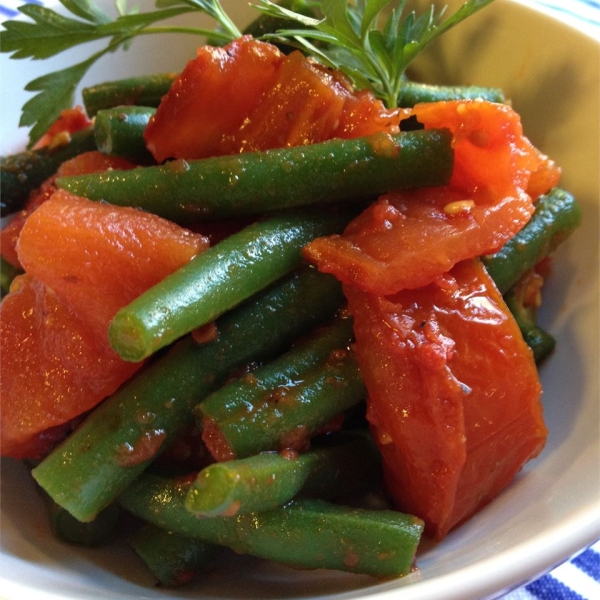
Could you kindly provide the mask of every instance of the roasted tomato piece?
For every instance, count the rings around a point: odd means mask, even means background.
[[[163,99],[145,132],[146,145],[159,163],[169,158],[194,159],[223,154],[221,146],[225,137],[234,133],[242,126],[248,114],[257,107],[283,59],[283,55],[275,46],[254,40],[246,35],[223,48],[204,46],[198,50],[196,59],[189,62]]]
[[[385,195],[369,207],[350,224],[342,235],[318,238],[305,247],[304,256],[311,262],[316,263],[320,271],[331,273],[343,282],[373,293],[388,295],[403,289],[421,287],[441,276],[459,261],[495,252],[528,221],[533,211],[533,206],[528,196],[522,193],[517,197],[504,197],[493,205],[465,200],[464,194],[444,186]]]
[[[16,250],[16,244],[22,228],[29,215],[56,191],[54,182],[57,177],[80,175],[89,173],[102,172],[112,169],[126,170],[137,166],[122,158],[105,155],[97,151],[91,151],[79,155],[64,162],[53,176],[49,178],[36,190],[30,196],[24,209],[17,213],[11,220],[0,232],[0,253],[2,257],[15,267],[21,267]]]
[[[35,144],[34,149],[38,149],[47,146],[63,145],[69,141],[70,135],[80,130],[90,127],[92,123],[79,105],[77,107],[63,110],[60,115],[49,128],[42,138]]]
[[[527,461],[537,455],[544,446],[547,432],[542,418],[541,389],[534,360],[503,300],[479,260],[459,262],[447,276],[424,288],[403,291],[390,297],[376,296],[345,285],[350,311],[354,318],[357,357],[368,391],[368,417],[383,458],[387,486],[399,508],[422,518],[430,535],[439,539],[497,495],[514,477]]]
[[[85,322],[50,289],[33,276],[26,274],[15,279],[10,292],[1,302],[1,346],[2,358],[0,369],[2,387],[0,431],[1,455],[17,458],[38,458],[51,448],[54,438],[40,435],[45,430],[58,427],[91,408],[116,389],[140,367],[136,364],[123,361],[110,347],[107,341],[100,340]]]
[[[207,240],[159,217],[132,208],[116,207],[79,198],[61,190],[56,192],[29,216],[22,230],[17,247],[20,259],[28,273],[17,279],[0,305],[1,348],[0,379],[1,388],[0,403],[2,454],[19,458],[38,456],[53,438],[52,434],[39,437],[41,432],[58,427],[91,408],[114,391],[142,365],[124,361],[109,347],[108,325],[117,310],[192,258],[207,245]]]
[[[482,196],[489,195],[491,200],[517,194],[517,192],[526,190],[532,173],[538,169],[544,161],[543,157],[524,135],[519,115],[509,105],[476,100],[417,104],[411,112],[427,129],[449,128],[453,135],[453,144],[455,152],[455,164],[450,186],[468,195],[478,190]]]
[[[58,190],[30,216],[22,230],[17,246],[20,261],[27,272],[35,276],[51,288],[100,335],[107,335],[108,325],[118,310],[177,268],[188,262],[199,252],[209,246],[207,239],[162,218],[133,208],[114,206],[81,198],[63,190]]]
[[[527,223],[533,212],[533,203],[526,191],[532,174],[543,171],[548,163],[523,135],[519,117],[508,106],[486,102],[471,101],[467,102],[446,102],[418,105],[413,112],[429,127],[446,127],[452,130],[456,162],[449,186],[392,192],[383,197],[350,224],[342,235],[319,238],[305,247],[304,256],[322,271],[334,274],[341,281],[376,294],[388,295],[403,289],[420,287],[434,281],[460,261],[495,252]]]
[[[380,132],[394,133],[399,130],[400,111],[388,109],[369,92],[354,93],[348,81],[340,74],[324,68],[297,52],[283,56],[275,46],[245,36],[223,48],[203,48],[198,51],[198,57],[189,63],[163,100],[145,133],[148,148],[159,162],[169,158],[192,159],[316,143],[336,137],[350,138]]]

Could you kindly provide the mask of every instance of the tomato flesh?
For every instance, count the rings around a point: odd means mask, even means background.
[[[544,446],[547,433],[542,416],[541,389],[534,360],[501,296],[479,260],[459,262],[450,273],[427,287],[403,291],[388,297],[373,295],[347,285],[345,291],[355,326],[357,358],[368,390],[368,416],[383,457],[387,486],[399,508],[423,518],[430,534],[439,539],[493,498],[510,482],[526,461],[538,454]]]

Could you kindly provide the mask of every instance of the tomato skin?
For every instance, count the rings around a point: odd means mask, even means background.
[[[369,92],[355,93],[346,79],[340,74],[329,70],[306,58],[298,51],[285,56],[274,46],[245,36],[223,48],[201,48],[196,59],[190,62],[164,98],[145,132],[146,145],[159,163],[168,158],[192,159],[316,143],[336,137],[351,138],[379,132],[394,133],[399,130],[400,111],[388,109]]]
[[[237,152],[250,152],[290,146],[298,146],[327,139],[335,128],[343,111],[345,95],[350,95],[326,70],[311,63],[299,52],[293,52],[288,56],[283,58],[258,107],[247,113],[247,118],[238,131],[227,137],[224,146],[224,153],[231,154]]]
[[[496,252],[527,223],[533,212],[533,204],[527,190],[532,173],[537,173],[535,188],[537,192],[556,181],[556,172],[548,167],[547,158],[540,154],[523,135],[519,117],[508,106],[486,102],[466,101],[421,104],[407,114],[414,114],[429,128],[447,127],[452,131],[455,161],[452,177],[448,186],[391,192],[383,197],[352,222],[341,236],[331,236],[315,240],[304,249],[304,257],[324,272],[331,273],[343,282],[375,294],[389,295],[404,289],[421,287],[434,281],[460,261]]]
[[[429,286],[386,297],[366,293],[350,286],[344,288],[355,324],[356,353],[368,391],[368,417],[383,457],[387,486],[399,508],[424,519],[428,533],[438,539],[493,498],[510,482],[526,461],[538,454],[544,446],[547,433],[542,416],[541,389],[534,360],[504,302],[480,262],[475,260],[458,263],[448,276]]]
[[[541,195],[545,194],[559,183],[561,175],[561,168],[550,158],[536,149],[539,162],[536,168],[531,174],[527,187],[527,192],[534,201],[538,199]]]

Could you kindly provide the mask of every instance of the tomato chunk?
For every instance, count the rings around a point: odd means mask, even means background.
[[[39,456],[56,438],[50,434],[41,439],[39,433],[58,427],[91,408],[114,391],[142,365],[123,361],[110,347],[108,337],[109,324],[116,311],[207,247],[207,239],[153,215],[138,210],[93,202],[59,190],[30,215],[23,228],[17,246],[20,259],[26,271],[0,305],[1,348],[2,360],[0,364],[1,454],[18,458]]]
[[[36,458],[45,454],[56,440],[51,437],[45,439],[37,434],[68,422],[74,417],[90,409],[102,399],[113,392],[138,369],[139,365],[121,360],[106,342],[102,342],[79,316],[49,288],[33,276],[27,274],[16,278],[10,292],[1,302],[1,345],[2,359],[0,375],[2,383],[0,445],[1,455],[17,458]]]
[[[34,275],[53,290],[100,335],[107,335],[108,324],[119,309],[134,299],[143,291],[159,282],[166,275],[185,263],[209,245],[207,239],[175,224],[134,208],[113,206],[88,200],[59,189],[29,217],[21,233],[17,246],[19,258],[27,273]]]
[[[500,294],[479,261],[471,260],[458,263],[451,272],[435,284],[385,297],[367,293],[350,286],[345,286],[350,312],[354,316],[357,358],[368,390],[368,417],[383,458],[387,486],[399,508],[423,518],[430,535],[440,538],[493,498],[510,482],[525,463],[542,450],[547,434],[542,416],[541,389],[534,360]]]
[[[245,36],[223,48],[206,47],[199,50],[197,58],[189,63],[163,100],[145,132],[147,146],[159,162],[169,158],[191,159],[315,143],[336,137],[350,138],[380,132],[394,133],[399,129],[400,114],[399,110],[389,110],[369,92],[354,93],[348,81],[341,75],[316,64],[297,51],[285,56],[274,46]]]
[[[63,110],[55,121],[51,125],[42,138],[35,144],[34,149],[38,149],[47,146],[62,145],[68,142],[71,134],[91,126],[93,124],[79,105],[78,107]]]
[[[334,274],[341,281],[372,293],[388,295],[403,289],[421,287],[434,281],[460,261],[495,252],[525,225],[533,212],[533,203],[526,191],[532,173],[537,172],[545,165],[544,159],[523,135],[519,117],[508,106],[486,102],[471,101],[467,102],[446,102],[418,105],[413,111],[426,127],[446,127],[452,130],[455,153],[455,163],[451,181],[448,186],[388,193],[353,221],[342,235],[319,238],[305,247],[304,256],[322,271]]]
[[[189,62],[162,101],[145,132],[146,145],[159,163],[169,158],[197,159],[226,153],[221,150],[224,138],[238,130],[243,124],[247,114],[256,108],[284,57],[275,46],[254,40],[247,36],[228,44],[225,48],[205,46],[198,50],[196,59]]]
[[[0,232],[0,253],[4,259],[14,266],[20,268],[21,266],[17,253],[16,244],[22,228],[29,215],[53,194],[56,189],[54,182],[56,178],[64,176],[72,176],[105,171],[109,169],[127,170],[135,167],[135,165],[122,158],[105,155],[97,151],[89,151],[66,161],[60,166],[55,174],[42,183],[40,187],[31,194],[24,209],[17,213],[11,220]]]

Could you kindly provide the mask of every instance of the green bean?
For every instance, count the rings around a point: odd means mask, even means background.
[[[185,508],[185,501],[191,482],[185,479],[167,480],[145,474],[134,482],[119,498],[120,505],[137,516],[173,532],[229,547],[239,553],[249,554],[300,568],[327,568],[366,574],[377,577],[389,577],[403,575],[410,572],[424,525],[418,518],[389,510],[377,511],[345,507],[318,500],[305,499],[292,501],[283,507],[261,512],[254,512],[232,518],[224,517],[198,518]]]
[[[143,133],[151,117],[155,112],[154,108],[138,106],[123,106],[115,108],[99,110],[96,116],[94,126],[95,140],[99,151],[105,154],[122,157],[137,164],[146,164],[155,163],[153,156],[146,147]]]
[[[130,545],[146,565],[162,586],[172,588],[187,584],[201,574],[219,553],[220,548],[213,544],[206,543],[200,540],[175,534],[150,524],[137,531],[130,541]]]
[[[305,375],[301,381],[281,386],[266,392],[256,401],[247,405],[216,421],[203,417],[203,438],[212,454],[219,457],[242,458],[264,451],[303,447],[314,434],[346,410],[358,404],[365,396],[365,388],[353,353],[347,349],[332,353],[326,361]],[[195,409],[198,415],[202,415],[202,403]]]
[[[217,388],[234,369],[253,361],[261,361],[278,355],[304,332],[331,318],[344,299],[338,281],[310,269],[304,269],[217,320],[218,340],[201,345],[195,344],[191,336],[185,338],[139,373],[92,412],[80,427],[33,470],[32,474],[39,484],[54,500],[81,521],[90,521],[139,475],[182,429],[193,423],[192,408],[207,394]]]
[[[89,128],[72,134],[70,141],[63,145],[52,148],[48,147],[19,153],[0,159],[0,206],[4,216],[22,209],[26,202],[31,192],[41,185],[43,181],[52,176],[63,162],[79,154],[96,149],[93,130]]]
[[[419,103],[471,99],[481,99],[492,102],[501,103],[505,103],[506,101],[502,90],[498,88],[482,87],[478,86],[448,86],[427,84],[410,81],[405,81],[401,86],[398,98],[398,106],[410,108]]]
[[[225,239],[202,253],[116,313],[109,330],[110,343],[122,358],[132,361],[139,361],[187,333],[209,322],[299,266],[302,260],[301,248],[315,237],[341,231],[350,219],[351,214],[325,213],[320,214],[300,213],[278,215],[251,225]]]
[[[334,350],[348,347],[353,337],[353,323],[351,318],[337,318],[331,324],[321,328],[312,335],[304,339],[274,361],[266,364],[246,375],[231,381],[205,398],[196,410],[198,416],[216,421],[227,418],[250,405],[257,404],[264,395],[275,388],[300,380],[312,369],[327,358]]]
[[[348,497],[374,488],[380,481],[381,471],[381,458],[372,441],[365,435],[341,436],[340,440],[298,455],[284,455],[273,452],[263,453],[242,459],[211,464],[200,472],[191,486],[185,504],[188,510],[199,516],[230,516],[267,510],[281,506],[299,494],[326,499]]]
[[[532,350],[536,363],[539,364],[553,352],[556,345],[556,340],[553,336],[537,325],[522,326],[520,323],[521,330],[525,341]]]
[[[392,136],[381,134],[350,140],[337,139],[317,144],[211,158],[189,162],[178,160],[162,165],[107,173],[58,178],[57,185],[78,195],[119,205],[134,205],[176,222],[185,223],[209,219],[271,212],[303,205],[329,203],[361,197],[373,197],[393,189],[446,184],[454,167],[450,133],[446,129],[402,133]]]
[[[22,270],[14,266],[0,256],[0,293],[2,297],[10,291],[10,287],[14,278],[23,273]]]
[[[90,547],[100,545],[108,541],[117,528],[121,511],[118,505],[111,505],[102,510],[92,521],[84,523],[78,520],[62,507],[51,501],[49,507],[50,520],[53,533],[60,539],[68,543]]]
[[[536,363],[540,363],[544,359],[554,350],[556,343],[555,338],[537,325],[537,311],[536,307],[526,307],[523,302],[523,297],[514,285],[504,296],[507,305],[519,327],[525,341],[532,350]]]
[[[157,107],[163,97],[169,90],[178,74],[172,73],[163,73],[153,75],[141,76],[108,82],[82,89],[82,98],[87,114],[91,117],[96,115],[99,110],[124,105],[137,105]]]
[[[482,257],[484,265],[500,291],[504,294],[529,270],[535,266],[538,262],[547,256],[577,228],[581,221],[581,209],[575,198],[569,193],[561,189],[555,188],[537,200],[534,214],[524,228],[505,244],[503,248],[495,254]]]

